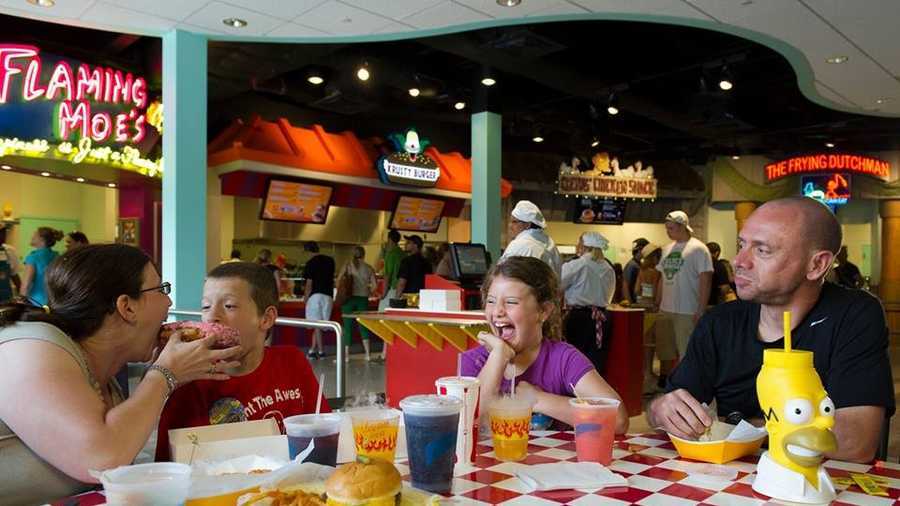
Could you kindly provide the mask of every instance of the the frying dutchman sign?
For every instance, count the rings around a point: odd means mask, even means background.
[[[620,169],[617,158],[610,160],[607,153],[598,153],[592,160],[594,169],[587,171],[580,171],[578,158],[573,159],[571,165],[564,163],[560,165],[558,188],[559,194],[599,197],[642,199],[655,199],[657,195],[657,181],[653,176],[653,168],[649,166],[644,168],[640,160],[624,169]]]

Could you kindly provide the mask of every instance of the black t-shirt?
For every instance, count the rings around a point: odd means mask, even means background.
[[[720,259],[713,262],[714,269],[712,279],[708,305],[715,305],[718,303],[721,292],[721,285],[730,285],[727,269],[723,260]]]
[[[637,294],[635,293],[637,280],[640,270],[640,263],[633,258],[626,263],[623,272],[623,276],[629,287],[630,293],[630,302],[635,303],[637,300]]]
[[[801,323],[792,332],[792,346],[797,349],[814,352],[814,366],[836,408],[871,405],[885,407],[887,416],[893,416],[895,405],[891,369],[888,352],[888,331],[882,306],[876,298],[861,290],[850,290],[826,282],[817,303]],[[666,388],[667,392],[682,388],[687,390],[700,402],[710,403],[715,397],[719,416],[738,411],[747,419],[762,417],[755,386],[756,378],[761,368],[764,348],[783,348],[783,338],[771,343],[764,343],[757,338],[761,305],[743,301],[717,305],[702,318],[693,332],[684,358],[670,377]]]
[[[316,254],[304,265],[303,277],[312,281],[312,289],[311,294],[321,293],[331,297],[333,296],[335,269],[335,262],[331,257],[321,254]]]
[[[406,284],[403,293],[418,293],[424,286],[425,274],[432,274],[432,265],[420,254],[415,254],[407,256],[401,260],[398,272],[398,278],[405,278]]]

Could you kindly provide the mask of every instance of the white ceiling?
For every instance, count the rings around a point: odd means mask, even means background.
[[[770,46],[787,56],[800,76],[800,87],[809,98],[825,106],[858,113],[900,117],[900,44],[896,39],[896,24],[900,17],[900,0],[524,0],[515,8],[500,7],[495,0],[57,0],[53,8],[38,7],[21,0],[0,0],[1,13],[79,26],[157,36],[176,28],[207,34],[213,39],[332,41],[339,37],[359,37],[457,29],[461,26],[490,26],[524,18],[557,16],[561,19],[644,19],[709,28],[747,37]],[[243,18],[249,25],[236,30],[221,23],[224,18]],[[840,65],[826,63],[826,58],[845,55],[850,60]],[[627,43],[627,41],[604,41],[598,33],[598,43]]]

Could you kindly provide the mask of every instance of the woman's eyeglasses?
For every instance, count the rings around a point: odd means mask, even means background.
[[[139,293],[142,293],[150,291],[158,291],[165,295],[169,295],[171,292],[171,282],[163,282],[161,285],[153,287],[140,290]]]

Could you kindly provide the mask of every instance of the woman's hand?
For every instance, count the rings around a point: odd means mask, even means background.
[[[232,360],[240,351],[240,345],[224,349],[210,349],[219,337],[215,335],[210,335],[202,339],[189,342],[181,341],[181,331],[177,331],[172,334],[155,363],[170,370],[181,385],[200,379],[223,380],[230,379],[229,375],[222,373],[221,371],[239,367],[242,363]]]
[[[515,350],[499,337],[489,332],[481,331],[477,337],[478,342],[488,350],[490,354],[499,354],[504,358],[504,362],[510,362],[515,356]]]

